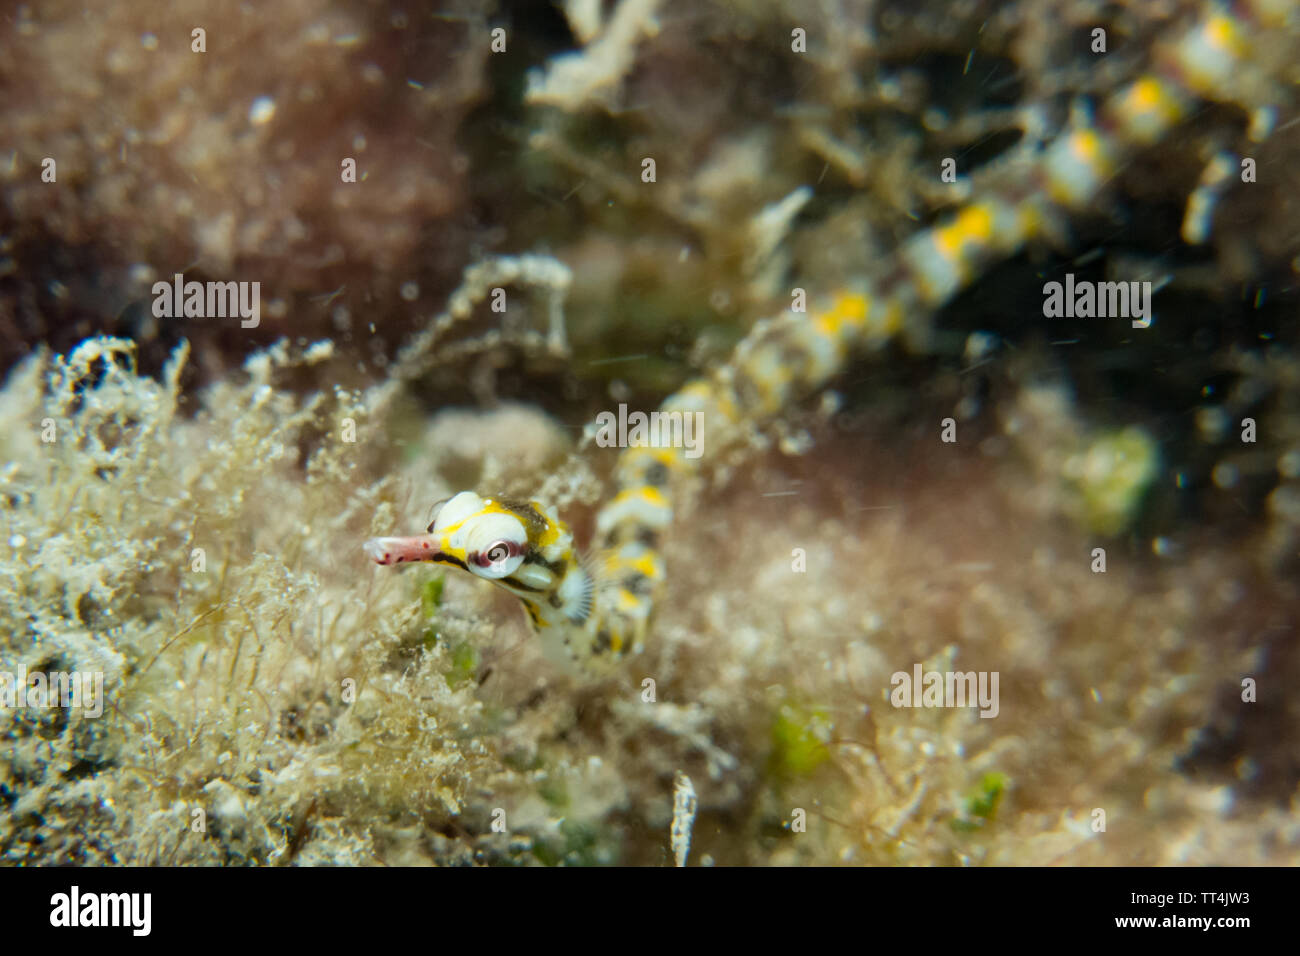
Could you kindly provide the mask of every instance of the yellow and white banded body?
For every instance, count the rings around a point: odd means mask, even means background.
[[[1008,166],[1016,173],[934,226],[912,236],[872,274],[828,295],[808,313],[789,313],[757,323],[721,368],[689,383],[663,402],[662,412],[702,413],[711,454],[740,442],[753,429],[824,385],[855,353],[879,348],[901,333],[915,346],[926,347],[928,317],[997,261],[1014,255],[1054,223],[1091,204],[1125,163],[1193,115],[1204,101],[1233,102],[1255,117],[1268,116],[1289,96],[1251,68],[1252,40],[1271,30],[1296,31],[1300,19],[1287,0],[1243,0],[1231,9],[1210,3],[1204,16],[1156,47],[1150,68],[1089,111],[1080,110],[1067,128],[1042,148],[1027,142]],[[368,541],[367,550],[381,564],[418,560],[452,564],[492,581],[521,598],[550,658],[583,675],[599,674],[641,647],[665,573],[660,545],[674,518],[673,480],[699,466],[680,450],[643,446],[625,448],[616,466],[614,495],[596,516],[598,560],[589,567],[577,556],[570,531],[543,506],[462,492],[446,502],[427,535]]]

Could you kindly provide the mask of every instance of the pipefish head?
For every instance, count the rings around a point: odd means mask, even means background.
[[[484,498],[473,492],[463,491],[437,505],[426,534],[403,537],[379,537],[366,542],[363,549],[380,566],[411,562],[428,562],[458,567],[493,583],[534,606],[558,608],[570,598],[568,593],[575,585],[569,573],[576,563],[570,531],[541,504],[500,497]]]

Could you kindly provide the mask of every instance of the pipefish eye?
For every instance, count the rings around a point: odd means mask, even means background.
[[[489,578],[503,578],[514,572],[523,561],[523,542],[501,539],[493,542],[483,550],[471,552],[469,556],[471,568],[478,575]]]
[[[472,520],[465,537],[465,546],[469,569],[478,576],[491,579],[505,578],[515,572],[523,562],[528,542],[527,534],[522,524],[512,516],[501,514],[485,514]]]

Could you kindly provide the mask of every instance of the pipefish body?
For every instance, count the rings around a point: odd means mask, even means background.
[[[1020,174],[932,228],[915,233],[870,277],[835,293],[806,313],[789,313],[756,324],[723,366],[683,387],[661,405],[662,412],[703,413],[712,451],[740,442],[746,432],[822,386],[857,353],[877,349],[899,334],[923,343],[929,316],[993,264],[1010,256],[1095,200],[1126,160],[1160,141],[1207,102],[1234,103],[1255,117],[1271,115],[1287,97],[1284,89],[1252,66],[1254,42],[1271,30],[1296,31],[1296,16],[1284,0],[1252,0],[1229,7],[1210,3],[1201,18],[1156,44],[1150,69],[1118,90],[1091,112],[1080,111],[1052,141],[1023,143],[1011,160]],[[679,449],[639,445],[624,449],[616,467],[614,497],[597,513],[597,561],[582,560],[570,529],[544,504],[462,491],[442,504],[425,535],[371,539],[364,548],[381,566],[418,560],[451,565],[488,580],[520,599],[549,659],[577,676],[598,677],[641,648],[666,574],[659,546],[673,518],[673,481],[699,465]]]

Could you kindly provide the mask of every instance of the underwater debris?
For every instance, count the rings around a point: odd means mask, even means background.
[[[642,36],[653,36],[658,30],[655,14],[663,0],[621,0],[603,26],[595,23],[596,11],[588,4],[574,2],[567,5],[566,12],[586,44],[583,52],[558,56],[548,65],[544,73],[535,74],[529,78],[526,100],[533,103],[554,105],[573,112],[608,95],[632,65],[636,45]]]
[[[697,797],[691,779],[680,771],[674,776],[673,815],[670,840],[676,866],[685,867],[690,850],[691,842],[691,834],[698,803]]]

